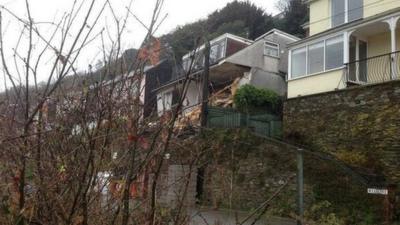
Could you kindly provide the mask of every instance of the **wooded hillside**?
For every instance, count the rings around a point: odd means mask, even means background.
[[[196,39],[205,35],[210,39],[214,38],[225,33],[229,33],[253,40],[270,30],[270,29],[277,28],[299,37],[304,37],[305,32],[300,26],[308,21],[308,10],[306,4],[301,0],[280,0],[276,6],[283,12],[274,17],[263,9],[248,1],[240,1],[236,0],[227,4],[225,7],[210,14],[207,18],[178,27],[170,33],[162,36],[163,42],[171,46],[178,60],[186,53],[194,48]]]
[[[165,58],[173,56],[179,61],[183,55],[190,51],[195,47],[196,39],[207,36],[210,40],[225,33],[229,33],[253,40],[270,30],[276,28],[299,37],[304,37],[305,33],[301,25],[308,21],[308,9],[305,3],[301,0],[279,0],[277,6],[282,11],[279,15],[274,17],[263,9],[248,1],[235,0],[219,10],[214,11],[204,19],[178,27],[169,33],[162,36],[160,38],[165,46],[170,46],[171,48],[162,49],[161,58]],[[122,62],[128,62],[134,60],[138,51],[135,49],[128,49],[121,58],[117,59],[107,67],[116,69],[106,72],[103,67],[97,68],[93,68],[93,72],[79,76],[67,76],[63,82],[65,88],[72,84],[81,84],[85,81],[87,85],[104,80],[109,80],[119,75],[121,69],[119,68]],[[100,62],[104,65],[108,63]]]

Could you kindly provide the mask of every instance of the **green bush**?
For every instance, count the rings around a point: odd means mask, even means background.
[[[282,104],[282,100],[280,96],[276,93],[270,90],[257,88],[251,85],[246,84],[238,89],[234,97],[234,101],[235,105],[240,111],[247,112],[253,112],[261,110],[265,110],[272,113],[279,114],[281,113]]]
[[[309,224],[328,225],[344,225],[345,221],[337,216],[336,214],[332,212],[332,204],[327,201],[323,201],[318,203],[311,206],[310,210],[306,212],[305,217]]]

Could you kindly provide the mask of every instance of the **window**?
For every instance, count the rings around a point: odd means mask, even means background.
[[[204,56],[204,51],[200,51],[200,53],[199,51],[195,57],[193,65],[193,69],[196,70],[203,68],[204,64],[205,57]]]
[[[342,35],[314,43],[301,48],[295,49],[291,51],[291,70],[290,78],[295,78],[303,76],[317,73],[338,68],[343,66],[344,58],[344,42],[343,35]]]
[[[272,56],[275,57],[279,57],[279,45],[274,43],[269,42],[265,42],[264,49],[264,55]]]
[[[335,27],[345,23],[360,19],[363,17],[363,8],[364,0],[331,0],[331,9],[332,27]]]
[[[166,92],[159,95],[158,94],[157,106],[158,112],[162,114],[162,112],[168,111],[171,110],[172,106],[173,96],[172,92]]]
[[[297,49],[292,51],[292,52],[291,75],[292,78],[300,77],[301,76],[306,75],[306,53],[307,50],[305,46],[304,48]]]
[[[219,46],[217,45],[213,45],[210,50],[210,62],[211,64],[215,63],[218,59],[219,58],[218,55]]]
[[[225,57],[226,45],[226,40],[224,40],[220,43],[219,48],[219,53],[218,57],[219,59]]]
[[[184,70],[187,72],[189,70],[190,64],[190,60],[191,62],[190,58],[185,58],[187,59],[183,59],[182,65]]]
[[[350,22],[355,20],[360,19],[363,17],[363,0],[348,0],[348,21]]]
[[[321,41],[321,42],[311,45],[308,48],[308,73],[311,74],[320,72],[324,70],[324,41]]]
[[[225,56],[225,40],[218,42],[212,45],[210,51],[210,63],[212,64],[217,62],[217,61]]]
[[[331,8],[332,20],[332,27],[335,27],[345,23],[345,1],[347,0],[331,0],[332,2]]]
[[[344,45],[343,36],[339,36],[326,40],[326,68],[324,69],[328,70],[343,66],[344,58]]]

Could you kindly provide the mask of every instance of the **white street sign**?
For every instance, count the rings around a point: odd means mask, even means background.
[[[368,188],[368,194],[372,194],[383,195],[388,195],[388,190],[386,189],[380,189],[372,188]]]

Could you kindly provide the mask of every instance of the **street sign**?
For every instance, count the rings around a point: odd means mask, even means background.
[[[367,193],[368,191],[368,194],[384,195],[388,195],[388,190],[386,189],[380,189],[372,188],[368,188]]]

